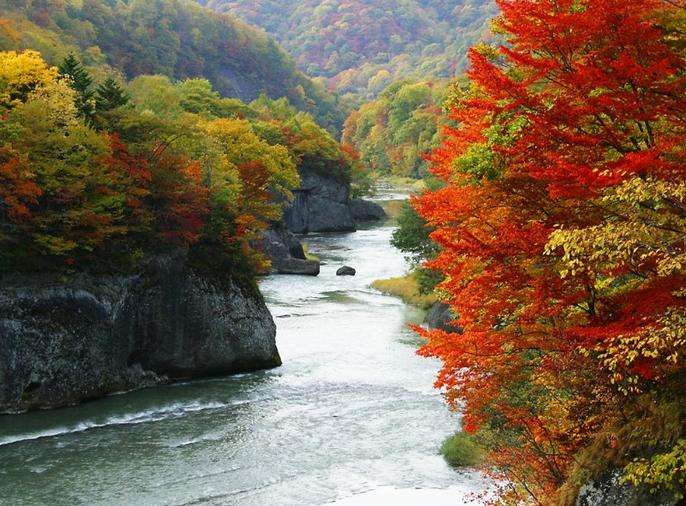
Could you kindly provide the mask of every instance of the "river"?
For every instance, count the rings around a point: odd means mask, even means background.
[[[401,275],[408,267],[402,255],[388,244],[394,227],[391,222],[349,234],[308,236],[309,250],[324,262],[320,277],[269,276],[260,285],[277,324],[277,342],[284,365],[273,370],[217,379],[176,384],[114,396],[75,407],[0,418],[0,505],[120,504],[171,505],[200,504],[279,505],[335,503],[347,506],[362,504],[480,504],[476,495],[487,487],[485,481],[477,472],[452,470],[439,455],[440,443],[458,427],[458,419],[446,409],[439,393],[431,387],[439,364],[416,355],[417,340],[406,324],[421,321],[421,312],[368,287],[374,279]],[[344,264],[357,268],[356,277],[336,277],[335,270]]]

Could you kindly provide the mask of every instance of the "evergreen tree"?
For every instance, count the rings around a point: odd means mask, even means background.
[[[105,112],[128,104],[129,98],[122,88],[112,77],[108,77],[96,90],[95,97],[96,110],[99,112]]]
[[[60,75],[70,78],[70,85],[78,94],[76,105],[80,115],[84,117],[89,124],[93,119],[94,109],[93,100],[94,94],[91,89],[92,83],[92,78],[88,72],[78,60],[71,52],[64,60],[59,67]]]

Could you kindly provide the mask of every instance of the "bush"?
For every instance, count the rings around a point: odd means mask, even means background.
[[[475,437],[464,432],[458,432],[451,436],[444,441],[441,447],[441,452],[445,460],[453,467],[473,467],[478,465],[482,460],[484,452],[480,445],[476,442]]]
[[[420,290],[420,284],[418,279],[416,273],[411,273],[404,276],[394,278],[377,280],[373,282],[371,286],[382,293],[398,297],[408,304],[427,309],[438,300],[436,294],[422,294]]]

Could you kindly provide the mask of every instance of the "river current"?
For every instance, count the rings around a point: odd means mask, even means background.
[[[337,504],[341,506],[389,504],[456,505],[481,503],[476,495],[487,487],[479,473],[451,469],[438,453],[442,441],[459,427],[459,419],[447,410],[439,393],[432,386],[439,363],[416,356],[417,340],[406,324],[421,321],[423,313],[369,287],[374,279],[403,275],[408,266],[403,256],[389,244],[394,225],[389,222],[353,233],[307,236],[309,251],[323,261],[320,277],[269,276],[260,285],[277,325],[277,343],[284,365],[273,370],[216,379],[177,384],[117,395],[71,408],[0,417],[0,505],[134,504],[149,505],[226,504],[246,505]],[[335,270],[343,264],[357,268],[356,277],[336,277]]]

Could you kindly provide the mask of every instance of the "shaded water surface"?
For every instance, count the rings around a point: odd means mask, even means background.
[[[456,417],[448,413],[432,384],[438,364],[415,355],[416,339],[405,324],[422,319],[419,312],[368,287],[372,280],[402,274],[407,266],[402,256],[389,245],[392,226],[388,224],[353,233],[307,237],[308,249],[325,263],[318,278],[273,275],[260,284],[279,329],[277,339],[284,365],[275,370],[218,379],[185,383],[114,396],[73,408],[0,418],[0,504],[229,504],[252,505],[324,504],[336,501],[347,504],[468,504],[485,483],[477,473],[452,471],[438,454],[441,441],[458,427]],[[335,270],[345,263],[358,269],[356,277],[336,277]]]

